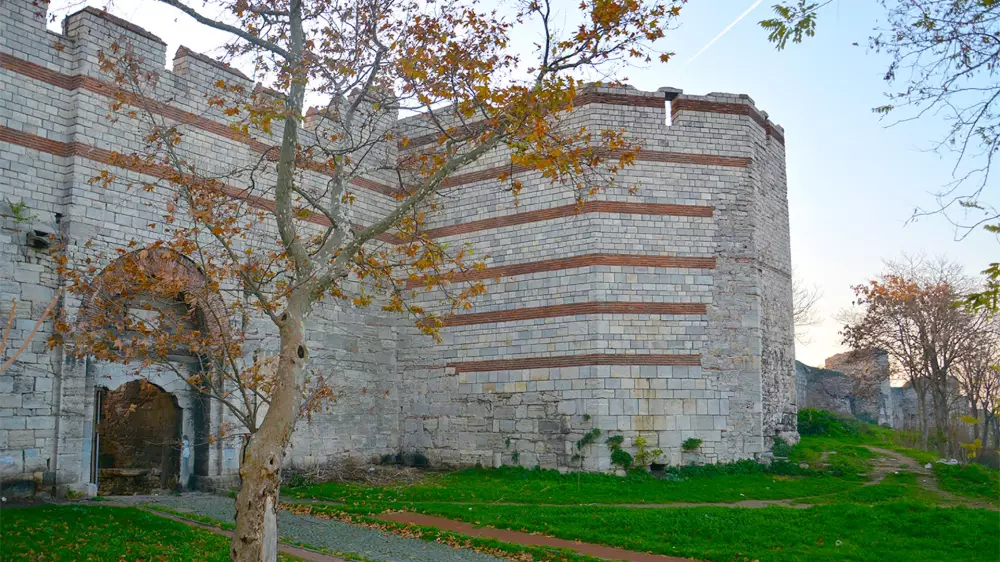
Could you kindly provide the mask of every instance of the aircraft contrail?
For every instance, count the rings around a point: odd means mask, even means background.
[[[703,47],[689,60],[684,64],[687,66],[696,59],[704,52],[727,33],[736,25],[762,3],[763,0],[757,0],[739,16],[712,39]]]

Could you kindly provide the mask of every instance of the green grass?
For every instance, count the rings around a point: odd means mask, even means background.
[[[901,470],[896,473],[886,475],[884,479],[877,484],[859,487],[848,491],[823,497],[807,498],[793,502],[802,504],[815,505],[840,504],[844,503],[870,506],[885,503],[904,501],[931,506],[940,505],[941,498],[936,494],[925,489],[918,483],[916,474]]]
[[[919,562],[995,560],[1000,549],[1000,534],[981,530],[996,529],[997,513],[961,508],[934,508],[912,503],[887,503],[873,507],[844,504],[797,509],[774,507],[759,509],[708,507],[680,509],[634,509],[607,507],[578,508],[574,507],[461,506],[444,504],[421,504],[413,506],[415,511],[499,528],[541,533],[565,539],[604,544],[632,550],[718,561],[753,560],[777,562],[806,560],[815,561],[881,561]]]
[[[856,476],[868,473],[871,467],[871,462],[877,455],[862,445],[860,439],[851,439],[827,437],[811,437],[807,436],[801,438],[800,443],[793,447],[790,460],[794,462],[805,462],[812,467],[816,467],[823,463],[829,473],[836,476]]]
[[[942,463],[934,463],[933,469],[942,490],[961,496],[985,501],[993,505],[1000,505],[1000,472],[981,465],[971,464],[964,467],[960,465],[946,465]]]
[[[283,491],[287,497],[321,499],[344,502],[386,501],[407,502],[518,503],[539,504],[655,504],[679,502],[714,503],[728,503],[751,499],[770,500],[836,493],[859,486],[862,480],[854,477],[838,478],[826,473],[799,470],[793,464],[778,470],[767,469],[750,462],[731,465],[692,467],[676,471],[669,480],[655,478],[645,473],[633,473],[626,477],[600,474],[563,474],[553,471],[506,467],[498,469],[469,469],[437,476],[410,486],[371,487],[353,484],[328,483]]]
[[[63,561],[98,560],[144,560],[218,562],[228,561],[229,539],[205,530],[195,529],[178,522],[164,519],[135,508],[75,505],[55,506],[45,506],[4,510],[1,522],[0,558],[4,560]],[[294,560],[285,556],[284,560]]]

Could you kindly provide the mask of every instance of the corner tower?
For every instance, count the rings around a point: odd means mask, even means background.
[[[443,346],[431,347],[416,332],[405,335],[400,345],[400,364],[409,388],[403,399],[403,445],[447,463],[519,464],[554,468],[600,470],[610,468],[609,452],[602,444],[581,452],[575,445],[592,428],[624,436],[627,449],[637,436],[663,451],[669,463],[688,462],[680,444],[690,436],[703,440],[696,459],[707,462],[754,458],[769,450],[775,436],[797,441],[788,218],[782,131],[744,95],[718,94],[691,97],[671,87],[648,93],[629,88],[591,87],[578,96],[570,122],[593,130],[623,128],[641,148],[635,165],[622,172],[618,183],[640,185],[637,195],[608,189],[578,208],[572,194],[527,171],[518,177],[524,186],[517,208],[496,187],[492,169],[505,164],[507,156],[501,153],[465,171],[449,187],[447,207],[433,219],[434,235],[452,244],[469,244],[481,255],[489,255],[485,278],[500,277],[469,313],[447,320]]]

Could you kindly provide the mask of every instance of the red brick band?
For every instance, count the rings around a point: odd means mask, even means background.
[[[510,359],[458,362],[448,363],[447,367],[453,368],[456,373],[547,368],[613,365],[638,366],[700,366],[700,355],[660,354],[589,354],[585,355],[554,356]]]
[[[81,89],[112,99],[118,90],[115,86],[85,75],[67,75],[4,53],[0,53],[0,67],[5,69],[70,91]],[[191,113],[147,97],[142,97],[141,103],[155,113],[173,121],[199,129],[245,145],[255,152],[263,154],[270,160],[275,160],[278,148],[248,137],[226,125],[196,114]],[[371,180],[355,179],[351,183],[360,187],[392,197],[402,193],[397,189]],[[301,167],[330,177],[333,172],[321,162],[310,160],[297,163]]]
[[[548,220],[569,216],[579,212],[588,213],[608,213],[712,217],[713,207],[604,201],[590,201],[579,205],[569,205],[524,213],[519,213],[428,230],[427,234],[433,238],[469,233],[481,230]],[[79,156],[108,165],[120,166],[123,162],[117,162],[112,152],[77,142],[66,143],[0,126],[0,141],[6,142],[62,157]],[[219,183],[221,190],[229,196],[243,200],[257,208],[273,212],[275,205],[272,200],[249,192],[243,189]],[[176,171],[165,165],[128,166],[128,169],[162,179],[176,176]],[[331,224],[327,217],[319,213],[310,212],[300,218],[325,227]],[[385,233],[377,238],[384,242],[403,243],[398,237]]]
[[[636,302],[585,302],[581,303],[522,308],[516,309],[457,315],[442,319],[445,327],[463,326],[570,316],[598,314],[684,315],[702,315],[706,313],[707,305],[698,303],[658,303]]]
[[[586,254],[584,255],[528,262],[457,273],[448,277],[451,282],[469,282],[487,279],[497,279],[520,275],[596,266],[645,267],[689,269],[714,269],[716,265],[716,257],[691,257],[615,254]],[[406,288],[416,288],[425,284],[417,280],[409,280]]]
[[[94,147],[78,142],[62,142],[0,126],[0,141],[17,145],[62,157],[70,157],[77,156],[108,165],[120,167],[122,163],[111,151]],[[253,207],[274,212],[275,204],[273,200],[253,194],[243,189],[219,183],[219,189],[228,196],[245,201]],[[176,177],[177,171],[165,165],[145,164],[127,166],[127,169],[161,179]],[[330,226],[330,221],[323,215],[316,213],[310,213],[300,218],[324,226]]]
[[[483,219],[425,230],[426,234],[433,238],[445,237],[491,229],[513,226],[573,216],[578,214],[601,213],[634,214],[669,216],[702,217],[709,218],[713,217],[713,207],[703,206],[607,201],[586,201],[579,205],[573,204]]]
[[[635,161],[666,163],[688,165],[748,168],[752,159],[745,157],[738,157],[645,150],[640,150],[635,153]],[[510,176],[531,171],[532,169],[522,166],[505,165],[461,174],[455,174],[450,176],[442,182],[441,186],[445,188],[451,188],[477,182],[495,180],[503,175]]]
[[[648,107],[661,109],[665,110],[665,105],[666,101],[664,96],[655,97],[595,92],[589,92],[579,95],[574,99],[573,104],[576,108],[596,103],[600,104],[630,106],[631,107]]]
[[[625,94],[618,94],[590,92],[576,96],[573,101],[573,107],[580,107],[597,103],[611,105],[619,105],[635,107],[648,107],[665,109],[665,97],[636,96]],[[437,142],[442,136],[442,132],[434,132],[408,139],[405,143],[401,140],[399,144],[400,148],[411,149]],[[454,134],[469,137],[482,133],[486,128],[486,123],[481,121],[455,128]]]
[[[678,111],[688,111],[748,116],[765,130],[766,134],[775,138],[779,143],[784,144],[784,138],[780,131],[771,123],[754,106],[742,104],[680,98],[671,102],[671,110],[672,118],[676,117]]]

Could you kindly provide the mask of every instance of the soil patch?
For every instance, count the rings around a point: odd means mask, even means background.
[[[450,520],[445,518],[406,512],[393,512],[380,515],[379,519],[399,523],[420,525],[472,536],[488,538],[521,545],[554,547],[572,550],[584,555],[611,560],[621,560],[629,562],[692,562],[690,559],[630,551],[618,548],[566,540],[546,536],[486,527],[482,528],[467,523]]]

